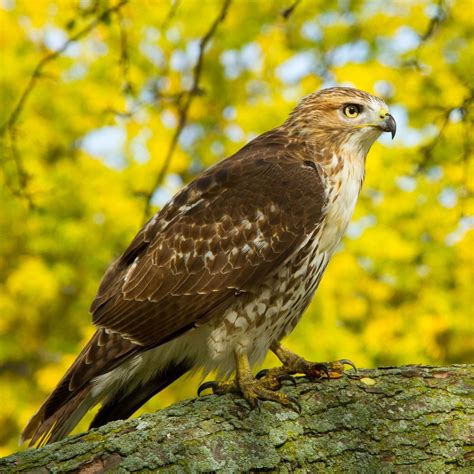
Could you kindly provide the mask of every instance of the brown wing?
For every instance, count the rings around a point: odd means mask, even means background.
[[[162,344],[206,320],[212,315],[222,311],[242,292],[257,291],[259,282],[296,251],[305,239],[319,225],[325,200],[322,182],[316,169],[305,164],[305,151],[290,143],[282,132],[274,131],[259,137],[233,156],[214,166],[184,189],[145,225],[122,256],[109,268],[101,284],[96,298],[91,307],[94,324],[118,332],[138,345],[151,346]]]

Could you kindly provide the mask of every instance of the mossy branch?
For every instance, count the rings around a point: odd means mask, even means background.
[[[0,472],[61,472],[94,473],[107,471],[120,472],[152,472],[267,471],[290,472],[300,469],[304,472],[358,472],[362,473],[421,472],[474,472],[474,452],[472,441],[474,366],[455,365],[447,367],[408,366],[359,371],[358,377],[346,376],[337,380],[313,382],[300,378],[296,387],[283,388],[300,397],[302,408],[301,416],[271,402],[264,402],[261,411],[250,410],[246,402],[236,395],[210,396],[183,401],[156,413],[129,420],[116,422],[40,449],[21,452],[0,460]]]

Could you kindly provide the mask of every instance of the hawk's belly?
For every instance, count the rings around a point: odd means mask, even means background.
[[[363,178],[363,166],[358,172],[358,167],[351,162],[346,160],[338,179],[329,179],[327,189],[328,204],[325,219],[303,247],[284,265],[273,275],[264,282],[255,294],[242,294],[235,305],[229,308],[224,315],[209,323],[208,349],[209,355],[204,365],[207,370],[214,370],[227,374],[233,371],[235,366],[235,351],[246,353],[252,365],[262,362],[268,349],[273,342],[278,341],[293,330],[312,298],[330,258],[340,241],[352,216]]]
[[[310,301],[319,283],[330,256],[327,252],[318,252],[319,235],[314,237],[297,255],[262,284],[257,294],[242,294],[237,300],[236,304],[227,310],[224,315],[209,323],[211,328],[208,339],[209,358],[206,369],[217,370],[226,374],[234,370],[235,352],[246,353],[252,365],[262,362],[271,343],[279,340],[293,330]]]

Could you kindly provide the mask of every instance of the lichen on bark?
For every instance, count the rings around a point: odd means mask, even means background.
[[[473,424],[474,404],[473,398],[474,366],[458,365],[446,367],[409,366],[360,371],[355,377],[346,376],[337,380],[310,381],[300,378],[296,387],[284,387],[285,391],[299,397],[302,407],[301,415],[271,402],[264,402],[260,411],[250,409],[246,402],[237,395],[209,396],[183,401],[156,413],[124,421],[118,421],[39,449],[21,452],[0,460],[0,472],[72,472],[85,474],[108,471],[115,472],[207,472],[211,471],[238,472],[242,471],[391,473],[396,472],[474,472]]]

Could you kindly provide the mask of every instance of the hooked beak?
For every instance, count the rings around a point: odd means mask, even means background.
[[[381,118],[382,120],[380,124],[379,123],[379,127],[382,131],[391,133],[392,139],[395,137],[396,131],[396,124],[395,120],[391,114],[387,113],[385,113]]]

